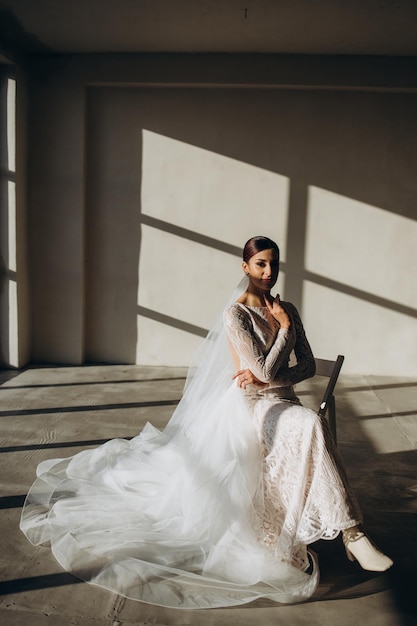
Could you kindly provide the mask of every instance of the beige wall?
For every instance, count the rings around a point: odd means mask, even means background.
[[[278,240],[283,260],[279,291],[299,307],[315,353],[323,358],[345,353],[344,371],[408,376],[416,374],[417,300],[414,268],[417,242],[415,166],[417,162],[415,113],[417,98],[408,70],[384,73],[382,64],[368,67],[368,74],[353,61],[350,70],[345,61],[331,67],[306,59],[304,66],[271,59],[259,66],[259,59],[250,59],[244,72],[235,59],[167,59],[157,56],[125,60],[118,57],[45,61],[34,64],[31,105],[30,238],[33,308],[33,360],[67,363],[91,361],[184,365],[240,276],[239,248],[250,235],[264,233]]]
[[[75,364],[84,361],[84,283],[85,267],[84,260],[85,182],[84,159],[84,86],[57,66],[51,75],[41,73],[32,90],[31,107],[30,146],[29,199],[30,204],[29,225],[32,307],[32,360]]]

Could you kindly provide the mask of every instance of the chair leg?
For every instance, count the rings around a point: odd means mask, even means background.
[[[336,445],[337,445],[337,437],[336,416],[336,412],[335,399],[333,395],[331,395],[328,402],[328,414],[329,424],[330,430],[332,434]]]

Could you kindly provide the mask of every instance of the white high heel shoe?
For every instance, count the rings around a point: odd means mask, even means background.
[[[390,568],[393,564],[392,560],[377,549],[366,535],[357,525],[343,531],[343,541],[348,559],[352,561],[357,560],[363,569],[369,571],[383,572]]]

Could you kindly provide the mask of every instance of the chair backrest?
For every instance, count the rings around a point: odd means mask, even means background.
[[[330,429],[336,442],[337,441],[336,432],[336,415],[334,393],[334,389],[337,382],[340,371],[344,361],[344,356],[339,354],[335,361],[323,359],[315,358],[316,366],[316,375],[327,377],[329,378],[328,384],[323,395],[318,414],[324,417],[328,410],[329,414],[328,418]]]

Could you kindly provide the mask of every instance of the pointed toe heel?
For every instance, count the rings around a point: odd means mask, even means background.
[[[351,561],[357,560],[361,567],[365,570],[369,571],[382,572],[387,570],[393,565],[393,561],[387,556],[378,550],[364,532],[357,526],[343,530],[343,541],[348,559]]]

